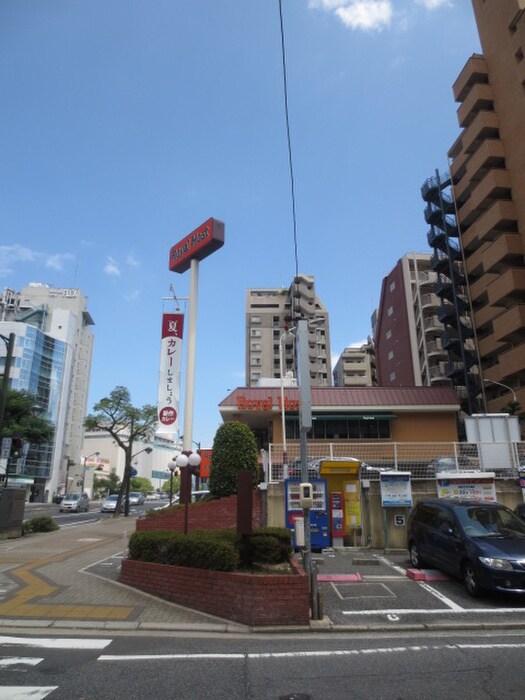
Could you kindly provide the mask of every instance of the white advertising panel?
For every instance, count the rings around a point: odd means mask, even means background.
[[[181,374],[182,347],[184,315],[179,313],[164,313],[162,320],[162,333],[157,407],[158,415],[158,423],[157,434],[169,435],[178,434]]]
[[[439,498],[469,499],[492,502],[496,501],[495,472],[480,472],[476,473],[437,473],[437,494]]]
[[[382,472],[380,475],[380,484],[382,507],[412,507],[411,473],[403,472],[393,471],[391,472]]]

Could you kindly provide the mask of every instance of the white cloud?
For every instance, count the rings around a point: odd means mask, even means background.
[[[124,294],[124,299],[129,302],[137,300],[140,296],[140,290],[134,290],[134,291],[125,295]]]
[[[360,30],[365,32],[380,31],[391,26],[395,16],[398,30],[407,30],[409,23],[408,17],[415,14],[409,10],[408,5],[419,5],[430,12],[445,7],[453,7],[453,0],[404,0],[404,3],[399,0],[309,0],[309,7],[332,13],[349,28],[354,31]]]
[[[135,257],[133,252],[129,252],[127,257],[126,262],[128,266],[134,268],[139,267],[139,263],[137,259]]]
[[[63,254],[56,254],[47,256],[45,260],[45,267],[58,271],[64,270],[64,264],[70,261],[75,259],[74,255],[67,253]]]
[[[65,263],[75,259],[73,254],[67,253],[60,253],[50,254],[30,249],[18,244],[6,246],[0,246],[0,277],[4,277],[13,273],[16,264],[35,263],[44,267],[58,271],[63,270]]]
[[[449,7],[453,6],[451,0],[416,0],[416,3],[421,5],[425,7],[426,9],[430,10],[434,10],[445,6],[449,6]]]
[[[392,0],[310,0],[310,7],[319,7],[324,10],[334,12],[337,17],[347,26],[353,30],[374,31],[372,30],[380,31],[385,27],[390,25],[393,15],[393,9]]]
[[[119,277],[121,273],[120,269],[116,261],[112,257],[108,257],[106,263],[104,267],[104,271],[107,275]]]

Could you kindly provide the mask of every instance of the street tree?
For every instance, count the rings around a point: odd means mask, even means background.
[[[98,475],[95,471],[93,482],[93,497],[96,499],[109,495],[112,493],[118,493],[121,486],[121,482],[116,473],[112,472],[108,475]]]
[[[107,432],[124,452],[125,456],[124,474],[119,492],[115,516],[117,517],[120,511],[122,501],[125,497],[124,515],[129,516],[129,496],[132,462],[133,458],[139,453],[134,453],[134,444],[138,442],[147,443],[152,440],[157,426],[157,410],[155,406],[146,404],[141,408],[137,408],[132,405],[129,390],[122,386],[117,386],[109,395],[94,405],[94,413],[87,416],[85,420],[85,426],[87,430],[99,430]],[[151,451],[151,447],[146,449]]]
[[[48,420],[38,415],[34,415],[34,408],[36,404],[36,398],[25,390],[16,390],[9,388],[7,392],[4,416],[0,430],[0,438],[7,437],[12,437],[20,438],[34,444],[41,444],[52,441],[54,429]]]
[[[140,492],[144,494],[153,491],[153,486],[150,480],[144,477],[140,477],[131,477],[130,487],[133,491]]]
[[[237,480],[239,471],[248,470],[252,472],[252,479],[254,488],[258,483],[258,458],[256,439],[249,427],[238,421],[223,423],[216,432],[213,444],[211,459],[209,485],[210,493],[217,498],[237,493]]]

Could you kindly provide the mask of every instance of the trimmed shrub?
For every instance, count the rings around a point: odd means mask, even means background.
[[[42,532],[50,532],[58,530],[60,528],[50,516],[42,516],[23,522],[22,534],[25,535]]]
[[[134,532],[129,539],[129,558],[131,559],[204,569],[224,571],[233,571],[239,568],[239,554],[231,534],[227,532],[222,537],[216,532],[208,532],[204,531],[186,534],[169,531],[156,531],[152,532]]]
[[[249,557],[252,562],[264,564],[277,564],[290,561],[292,553],[291,532],[284,528],[257,528],[249,537]]]
[[[213,444],[210,469],[209,488],[212,495],[219,498],[237,493],[237,481],[239,471],[248,470],[252,473],[252,483],[255,488],[259,480],[257,443],[254,435],[248,426],[237,421],[233,421],[221,424],[216,432]]]

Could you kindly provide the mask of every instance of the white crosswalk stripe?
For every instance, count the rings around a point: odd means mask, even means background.
[[[41,700],[59,687],[57,686],[49,686],[45,687],[31,686],[4,686],[0,688],[0,700]]]

